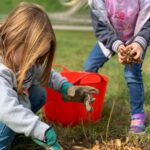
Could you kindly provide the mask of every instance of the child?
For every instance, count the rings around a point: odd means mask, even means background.
[[[89,0],[89,3],[92,20],[93,25],[96,36],[98,40],[97,44],[95,46],[89,55],[85,63],[84,68],[85,71],[93,72],[97,72],[99,68],[101,68],[114,54],[118,53],[118,59],[120,63],[125,63],[124,56],[121,55],[120,51],[126,51],[127,48],[132,48],[131,54],[134,54],[134,59],[137,60],[140,58],[144,59],[144,56],[150,40],[150,0]],[[141,133],[145,131],[146,116],[143,109],[144,95],[144,91],[142,78],[141,71],[142,63],[138,64],[134,64],[130,65],[125,64],[124,74],[128,87],[130,99],[131,107],[131,123],[130,127],[129,132],[136,133]]]
[[[87,102],[92,103],[94,99],[91,95],[98,92],[97,89],[87,86],[74,86],[70,83],[64,78],[53,70],[51,68],[56,46],[56,41],[54,33],[49,19],[47,15],[42,8],[36,5],[32,4],[25,4],[27,3],[19,5],[14,11],[13,10],[6,20],[0,27],[0,96],[0,150],[9,150],[16,134],[17,133],[22,133],[27,136],[31,136],[36,143],[44,147],[49,147],[53,150],[60,150],[60,146],[57,141],[56,135],[53,127],[41,121],[40,121],[39,117],[34,114],[44,105],[46,97],[46,93],[41,85],[48,86],[62,93],[63,98],[67,101],[72,101]]]

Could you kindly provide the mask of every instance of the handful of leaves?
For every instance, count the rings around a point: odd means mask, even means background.
[[[99,90],[93,87],[89,86],[73,86],[69,88],[67,92],[67,94],[64,94],[62,95],[64,100],[65,101],[67,102],[68,101],[72,102],[71,101],[84,103],[84,105],[86,109],[87,112],[91,112],[93,111],[92,104],[95,100],[95,99],[92,94],[98,94],[99,92]]]
[[[126,64],[139,63],[143,62],[142,61],[141,58],[137,59],[134,59],[135,54],[133,54],[131,53],[132,49],[131,47],[127,49],[125,50],[127,51],[121,50],[119,52],[120,54],[125,57],[124,62],[122,63]]]

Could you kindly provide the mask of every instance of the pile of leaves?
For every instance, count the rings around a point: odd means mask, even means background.
[[[87,148],[79,146],[75,146],[74,145],[73,150],[148,150],[150,149],[150,145],[148,143],[148,146],[146,142],[145,145],[146,143],[146,147],[144,144],[142,147],[140,146],[135,142],[137,142],[135,139],[134,143],[132,140],[132,145],[129,141],[129,138],[127,138],[126,141],[123,142],[119,139],[111,140],[107,142],[104,142],[104,141],[101,143],[100,144],[97,140],[96,143],[96,144],[91,147],[93,148]]]

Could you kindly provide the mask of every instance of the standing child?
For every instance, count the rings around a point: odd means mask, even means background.
[[[93,100],[92,94],[99,92],[94,88],[87,86],[74,86],[70,83],[64,78],[53,70],[51,68],[56,46],[56,41],[54,33],[49,19],[47,15],[42,8],[36,5],[32,4],[22,4],[17,7],[14,11],[12,11],[0,28],[0,111],[0,150],[8,150],[11,148],[11,144],[15,137],[16,133],[22,133],[27,136],[31,136],[36,143],[44,147],[49,147],[53,150],[60,150],[60,145],[58,144],[56,135],[53,127],[41,121],[40,121],[39,117],[34,114],[44,105],[46,97],[46,93],[41,85],[48,86],[62,93],[63,98],[67,101],[73,101],[86,102],[92,103],[94,99]]]
[[[135,55],[133,59],[137,60],[142,58],[143,59],[150,40],[150,0],[89,0],[89,2],[91,13],[92,21],[95,33],[98,40],[97,44],[95,46],[89,55],[85,63],[84,68],[85,71],[93,72],[97,72],[99,68],[101,68],[114,54],[118,54],[118,59],[120,63],[125,63],[124,56],[121,55],[120,51],[126,51],[127,48],[132,48],[131,53]],[[135,133],[140,133],[145,131],[146,116],[143,109],[144,96],[144,92],[143,83],[141,72],[142,64],[133,63],[132,65],[125,64],[124,74],[126,82],[128,86],[131,108],[131,119],[130,132]]]

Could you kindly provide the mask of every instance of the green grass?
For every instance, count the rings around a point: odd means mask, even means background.
[[[65,7],[64,6],[60,4],[58,0],[25,0],[27,2],[36,3],[41,5],[44,6],[45,9],[50,12],[59,11],[65,10],[64,9]],[[23,0],[1,0],[0,3],[0,13],[7,13],[17,6],[20,2],[25,1]]]
[[[89,124],[84,126],[80,125],[74,128],[63,128],[59,126],[55,126],[59,139],[60,143],[64,146],[66,150],[71,150],[72,145],[80,145],[88,147],[91,147],[95,142],[97,140],[101,142],[106,140],[106,128],[111,108],[114,101],[116,102],[109,128],[108,136],[108,140],[114,139],[118,139],[125,140],[129,125],[129,103],[128,99],[129,99],[126,85],[124,80],[123,73],[123,65],[118,64],[117,57],[113,57],[109,62],[104,65],[100,72],[108,76],[109,78],[108,86],[102,115],[102,119],[95,124]],[[56,31],[56,35],[58,44],[56,55],[54,63],[60,64],[66,67],[71,70],[82,70],[83,64],[89,53],[96,41],[95,37],[92,32],[62,31]],[[150,52],[148,51],[146,55],[145,61],[143,67],[143,74],[145,90],[145,109],[148,114],[150,113],[150,69],[149,65],[150,59]],[[43,149],[36,145],[28,138],[27,140],[24,136],[19,136],[16,141],[13,147],[13,150],[31,150],[29,149],[36,150],[41,150]],[[149,142],[149,136],[143,136],[140,140],[136,141],[136,145],[142,148],[146,146],[145,150],[148,150],[150,145]],[[135,145],[135,140],[128,141],[131,145]],[[148,126],[147,131],[150,131],[150,126]]]

